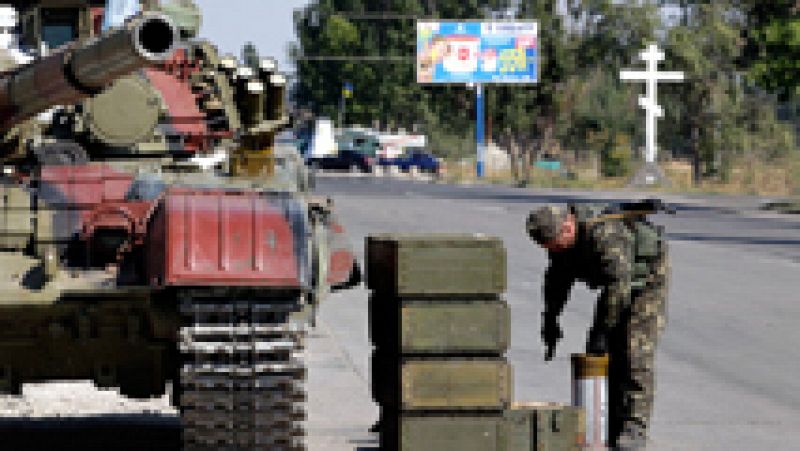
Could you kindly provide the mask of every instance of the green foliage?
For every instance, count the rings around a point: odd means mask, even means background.
[[[762,87],[778,95],[784,100],[792,98],[800,98],[800,55],[798,51],[800,44],[800,5],[796,0],[773,0],[768,2],[757,0],[743,0],[741,7],[743,12],[747,14],[747,30],[743,34],[746,38],[745,50],[741,62],[743,67],[748,70],[749,77]]]
[[[323,45],[322,48],[331,54],[347,54],[346,52],[352,51],[357,49],[359,38],[358,30],[356,26],[345,18],[336,14],[334,14],[327,18],[325,24],[322,28],[321,37]]]
[[[620,85],[618,71],[635,59],[636,54],[648,43],[654,41],[654,31],[658,16],[655,7],[647,2],[593,0],[581,2],[571,2],[569,17],[561,16],[556,9],[557,2],[547,1],[523,2],[519,17],[537,19],[540,24],[540,39],[541,69],[539,85],[527,90],[516,87],[499,87],[494,89],[505,93],[500,111],[494,110],[496,122],[512,129],[520,141],[532,141],[540,149],[552,147],[547,138],[552,134],[562,147],[566,146],[580,153],[585,151],[599,153],[611,144],[610,137],[603,142],[597,140],[598,136],[614,137],[619,130],[631,135],[636,135],[635,119],[638,115],[635,88]]]
[[[604,176],[609,177],[621,177],[629,175],[631,171],[632,161],[632,150],[630,144],[630,139],[628,135],[619,133],[614,135],[611,139],[605,139],[606,147],[602,150],[601,157],[601,171]]]
[[[731,2],[724,0],[719,2],[695,4],[691,15],[682,24],[669,30],[667,36],[667,67],[685,72],[687,81],[666,92],[664,98],[672,97],[672,102],[668,101],[666,127],[661,131],[683,138],[679,140],[672,139],[671,144],[692,157],[695,162],[695,180],[699,180],[702,175],[719,169],[714,167],[715,163],[720,163],[724,156],[716,153],[718,139],[724,129],[736,135],[736,130],[729,130],[733,124],[738,125],[737,111],[740,107],[741,88],[736,84],[736,62],[741,54],[742,47],[740,37],[743,24],[735,13],[736,9]]]
[[[583,78],[573,77],[566,87],[562,100],[565,105],[560,110],[562,114],[559,121],[561,132],[560,138],[569,148],[584,149],[592,153],[601,153],[613,146],[615,137],[620,133],[630,137],[636,137],[636,142],[643,141],[642,131],[643,127],[643,118],[637,102],[638,94],[642,88],[621,83],[613,74],[599,68],[595,68]]]
[[[629,66],[636,56],[646,45],[655,41],[654,32],[659,22],[658,12],[653,2],[594,0],[576,2],[571,11],[573,16],[582,23],[576,50],[584,67],[600,67],[612,74],[618,73],[621,68]]]
[[[571,151],[578,160],[600,154],[603,173],[617,177],[632,171],[644,142],[644,117],[637,101],[644,89],[641,83],[621,83],[619,70],[643,66],[637,55],[648,43],[658,42],[668,55],[659,69],[685,71],[686,83],[659,86],[659,100],[667,116],[659,124],[659,145],[663,154],[694,157],[698,175],[727,176],[735,160],[744,157],[778,161],[797,154],[796,130],[776,117],[776,98],[753,88],[743,74],[774,93],[796,93],[800,62],[800,31],[794,1],[759,2],[754,0],[680,1],[690,7],[679,25],[665,28],[655,3],[635,0],[588,0],[567,2],[567,15],[560,14],[555,0],[514,1],[508,0],[316,0],[294,17],[299,42],[292,50],[299,76],[294,99],[317,114],[337,118],[344,82],[353,83],[353,97],[347,101],[346,123],[413,130],[428,134],[431,150],[444,157],[459,158],[474,155],[474,92],[462,86],[425,86],[415,83],[415,17],[457,19],[483,19],[491,9],[500,10],[518,3],[516,18],[537,20],[540,25],[540,83],[530,86],[485,86],[491,138],[522,156],[523,161],[535,160],[535,154]]]
[[[790,181],[792,188],[792,193],[796,198],[796,205],[800,211],[800,152],[794,152],[788,159],[789,165],[788,163],[789,169]]]
[[[800,19],[776,19],[755,32],[753,39],[761,49],[762,57],[754,61],[750,69],[750,75],[758,84],[771,91],[779,93],[783,98],[800,96]]]
[[[354,97],[347,102],[346,124],[371,125],[376,122],[386,128],[416,128],[423,132],[443,137],[466,138],[474,115],[474,94],[461,87],[426,87],[417,84],[415,76],[416,26],[413,16],[460,18],[480,17],[482,7],[490,3],[485,0],[431,2],[416,0],[317,0],[297,15],[295,21],[300,43],[291,51],[297,63],[299,82],[295,97],[299,104],[311,108],[316,114],[332,117],[337,117],[342,84],[349,80],[354,86]],[[379,18],[383,14],[391,14],[399,17],[395,19]]]
[[[741,38],[751,24],[742,14],[741,4],[724,0],[693,5],[693,12],[682,25],[670,29],[667,36],[667,62],[669,68],[686,71],[688,81],[663,93],[666,115],[661,131],[661,142],[668,142],[673,150],[693,156],[696,163],[696,180],[705,175],[720,176],[724,182],[729,175],[733,160],[746,156],[772,162],[795,150],[795,133],[789,124],[779,121],[775,113],[777,105],[773,98],[748,87],[740,75],[740,63],[748,58],[746,42]]]
[[[254,69],[258,69],[260,60],[259,54],[255,45],[251,42],[246,42],[242,48],[242,53],[241,58],[244,65]]]

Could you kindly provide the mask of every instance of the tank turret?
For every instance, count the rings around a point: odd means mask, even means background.
[[[177,28],[166,15],[149,13],[130,20],[123,26],[82,44],[73,46],[69,45],[46,57],[21,67],[0,78],[0,130],[5,130],[55,106],[73,104],[101,92],[114,81],[148,65],[164,60],[172,54],[179,40]]]

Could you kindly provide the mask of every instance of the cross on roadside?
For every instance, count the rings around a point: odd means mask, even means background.
[[[663,116],[663,110],[657,102],[657,82],[679,82],[684,80],[684,72],[658,72],[657,64],[665,59],[665,55],[656,44],[650,44],[646,50],[640,53],[639,57],[647,63],[647,71],[638,71],[622,70],[620,75],[622,81],[646,81],[646,95],[639,98],[639,105],[646,110],[646,140],[645,161],[649,164],[656,162],[657,147],[656,140],[657,134],[656,119]]]

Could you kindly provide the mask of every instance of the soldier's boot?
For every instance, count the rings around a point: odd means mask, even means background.
[[[645,449],[652,410],[654,394],[653,389],[653,372],[648,368],[630,370],[627,381],[621,387],[622,403],[618,412],[619,418],[616,440],[614,440],[617,449],[623,451]]]

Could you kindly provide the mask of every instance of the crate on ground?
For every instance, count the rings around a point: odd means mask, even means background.
[[[501,295],[506,289],[506,253],[502,241],[498,238],[481,235],[434,234],[416,235],[387,234],[368,236],[366,240],[367,272],[367,288],[382,293],[390,293],[398,297],[430,296],[439,297]]]
[[[506,419],[507,435],[509,439],[508,450],[565,451],[578,451],[582,449],[585,443],[585,425],[584,410],[579,407],[547,402],[514,403],[506,413]],[[524,438],[527,431],[529,438]]]
[[[447,450],[470,451],[506,451],[506,431],[503,413],[499,413],[479,414],[472,413],[460,414],[411,414],[405,413],[392,418],[386,432],[381,438],[381,451],[440,451]]]
[[[527,403],[515,406],[503,412],[482,413],[425,413],[403,412],[386,419],[387,425],[381,439],[381,449],[387,451],[438,451],[442,450],[483,451],[577,451],[582,449],[582,409],[553,403]]]

